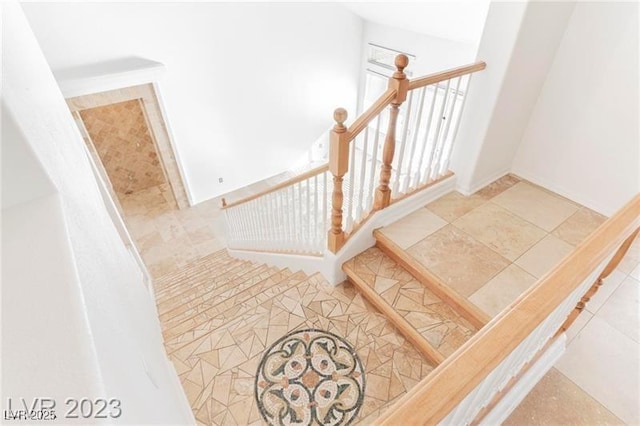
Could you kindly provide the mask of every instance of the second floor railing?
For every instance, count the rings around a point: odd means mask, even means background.
[[[349,238],[372,213],[427,187],[449,175],[448,167],[472,74],[485,68],[484,61],[409,80],[404,73],[409,59],[404,55],[398,55],[395,60],[396,70],[390,78],[387,90],[362,114],[347,127],[348,112],[340,107],[334,111],[335,124],[330,133],[329,164],[296,177],[258,194],[225,206],[230,248],[312,254],[321,254],[327,249],[334,253],[338,252]]]

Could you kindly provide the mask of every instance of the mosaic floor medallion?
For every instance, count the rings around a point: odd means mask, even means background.
[[[308,329],[290,333],[277,341],[265,352],[256,374],[255,391],[257,403],[263,418],[271,425],[347,425],[355,418],[363,402],[365,386],[364,371],[360,360],[352,346],[339,336],[323,330]]]

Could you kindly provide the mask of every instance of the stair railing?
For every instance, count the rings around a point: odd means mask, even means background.
[[[505,394],[514,387],[536,360],[545,355],[546,349],[551,348],[576,317],[607,276],[614,270],[638,234],[640,223],[640,195],[638,195],[609,219],[552,270],[483,328],[406,394],[377,420],[376,424],[431,424],[462,425],[484,423],[491,424],[501,422],[503,413],[498,405]],[[495,407],[497,417],[488,418]]]
[[[344,125],[348,113],[341,107],[334,112],[336,124],[331,133],[329,169],[333,175],[333,186],[331,227],[328,237],[328,249],[335,254],[371,213],[385,208],[395,202],[427,187],[450,175],[448,166],[470,82],[471,74],[486,67],[484,61],[411,80],[407,79],[404,70],[408,64],[408,56],[400,54],[395,59],[396,70],[389,80],[387,90],[359,117],[347,129]],[[390,112],[385,120],[387,106]],[[348,189],[345,197],[343,186]]]
[[[326,249],[336,254],[371,214],[386,207],[451,175],[448,168],[472,73],[482,70],[487,66],[483,61],[410,80],[404,72],[409,60],[406,55],[398,55],[395,60],[396,70],[389,79],[388,88],[375,102],[348,127],[344,124],[348,117],[346,109],[339,108],[334,111],[335,124],[330,133],[329,163],[286,181],[263,192],[229,204],[223,204],[228,224],[228,246],[233,249],[322,255]]]

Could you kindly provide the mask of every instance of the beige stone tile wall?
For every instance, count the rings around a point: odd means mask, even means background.
[[[167,183],[139,100],[131,100],[80,111],[80,115],[109,177],[112,187],[120,199],[124,195]]]
[[[155,140],[157,154],[164,169],[165,175],[168,181],[169,194],[180,209],[189,208],[189,201],[167,128],[155,88],[153,84],[142,85],[80,96],[67,99],[67,104],[72,112],[80,112],[84,110],[132,100],[140,99],[151,136]]]

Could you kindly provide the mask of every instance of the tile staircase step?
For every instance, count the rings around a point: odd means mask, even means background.
[[[184,291],[173,296],[165,297],[161,298],[158,304],[158,310],[160,314],[161,320],[171,316],[171,312],[177,309],[179,314],[179,310],[186,304],[186,308],[194,306],[194,301],[201,300],[206,300],[210,297],[226,291],[227,288],[236,284],[248,281],[254,277],[268,272],[270,268],[266,265],[254,264],[246,264],[241,268],[235,268],[231,269],[226,272],[222,270],[201,275],[189,279]]]
[[[220,285],[261,266],[255,263],[234,260],[234,261],[226,264],[218,270],[203,272],[200,274],[186,278],[179,286],[175,286],[165,293],[155,295],[158,302],[158,308],[160,312],[165,312],[166,309],[173,304],[173,300],[186,293],[205,290],[212,285],[210,281],[214,281],[213,285]]]
[[[235,304],[240,304],[249,298],[256,297],[256,292],[264,297],[270,293],[265,290],[275,286],[277,287],[288,279],[293,274],[287,269],[275,273],[270,277],[234,295],[231,295],[228,300],[220,298],[218,303],[206,308],[192,316],[184,319],[179,323],[169,326],[163,330],[163,334],[165,342],[195,327],[197,327],[212,320],[221,312]],[[286,290],[286,287],[282,287],[282,291]]]
[[[487,324],[492,318],[466,298],[454,290],[413,257],[380,231],[376,230],[373,235],[376,240],[376,246],[387,255],[406,270],[426,287],[447,303],[461,315],[478,329]]]
[[[236,295],[236,298],[232,298],[215,307],[208,313],[209,317],[204,321],[199,323],[195,321],[191,322],[191,327],[182,327],[181,332],[170,335],[165,335],[165,346],[170,354],[190,344],[207,332],[217,329],[234,321],[250,310],[285,292],[290,289],[299,286],[311,278],[303,272],[299,271],[288,276],[279,282],[268,282],[261,286],[256,286],[245,293]]]
[[[225,272],[239,265],[247,265],[251,263],[247,261],[240,261],[232,258],[217,262],[210,265],[205,263],[196,265],[186,265],[185,268],[189,268],[191,272],[187,275],[175,278],[175,281],[170,285],[156,292],[156,297],[161,299],[170,297],[181,293],[191,288],[183,285],[185,283],[200,282],[202,278],[210,277],[217,278]]]
[[[174,317],[170,317],[162,321],[163,329],[168,332],[173,328],[184,322],[192,319],[203,320],[207,320],[221,309],[217,306],[222,304],[224,306],[230,303],[238,303],[251,296],[256,292],[265,287],[273,285],[287,278],[291,273],[289,269],[281,270],[274,268],[268,268],[262,273],[230,287],[223,288],[221,292],[217,292],[206,297],[202,302],[180,315]]]
[[[413,277],[409,272],[378,248],[374,246],[342,265],[348,277],[370,302],[385,314],[408,340],[421,350],[424,356],[436,363],[440,363],[471,337],[478,329],[449,306],[449,304]]]
[[[160,291],[170,286],[174,285],[176,280],[187,275],[192,273],[194,269],[197,270],[199,265],[204,264],[211,265],[230,260],[234,260],[227,253],[226,249],[224,249],[198,258],[179,270],[170,272],[154,279],[154,283],[156,286],[156,291]]]

